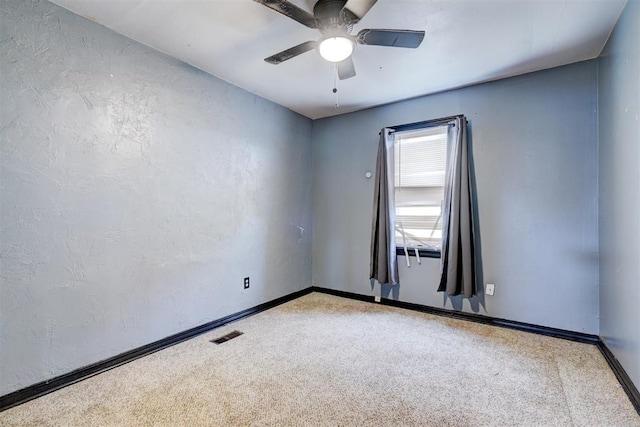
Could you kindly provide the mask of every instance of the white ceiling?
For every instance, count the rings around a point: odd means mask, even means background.
[[[345,113],[400,100],[594,58],[599,55],[627,0],[379,0],[355,28],[353,34],[364,28],[380,28],[426,30],[425,38],[418,50],[359,45],[353,55],[357,77],[338,82],[339,109],[335,107],[337,97],[333,93],[335,74],[332,64],[322,59],[314,50],[278,65],[267,64],[263,58],[308,40],[317,40],[321,34],[251,0],[53,0],[57,4],[106,26],[128,37],[172,56],[231,83],[313,119]],[[310,13],[315,0],[290,0]]]

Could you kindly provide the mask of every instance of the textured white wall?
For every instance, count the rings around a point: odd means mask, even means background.
[[[436,291],[439,281],[439,259],[424,259],[420,267],[413,256],[411,269],[406,267],[403,256],[399,258],[400,285],[394,289],[399,300],[431,306],[461,309],[495,317],[594,334],[598,334],[597,115],[596,63],[591,61],[420,98],[314,122],[313,133],[314,208],[313,277],[315,285],[364,294],[370,294],[369,271],[370,229],[373,201],[373,179],[366,180],[365,171],[375,171],[379,129],[383,127],[463,114],[469,119],[477,190],[483,282],[496,283],[495,296],[447,300]]]
[[[601,311],[600,328],[602,338],[640,390],[640,52],[638,45],[640,38],[640,0],[630,0],[627,5],[599,60],[599,151],[600,241],[600,293]]]
[[[0,2],[0,55],[2,100],[0,106],[0,395],[4,394],[309,286],[311,281],[311,165],[310,120],[116,34],[45,1],[4,0]],[[251,275],[251,288],[244,292],[241,279]]]

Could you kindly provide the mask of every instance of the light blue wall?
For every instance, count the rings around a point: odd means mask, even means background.
[[[623,366],[638,388],[640,388],[640,118],[640,0],[630,0],[625,9],[599,60],[599,191],[600,271],[601,337]]]
[[[598,334],[597,142],[597,65],[594,60],[564,67],[424,97],[355,113],[315,121],[313,127],[313,171],[314,175],[313,226],[313,283],[318,286],[362,294],[372,294],[368,280],[371,213],[373,200],[373,180],[364,178],[367,171],[374,172],[379,130],[383,127],[465,113],[470,122],[477,187],[483,279],[496,285],[496,295],[465,300],[443,301],[443,294],[437,292],[440,259],[426,259],[419,267],[412,256],[410,269],[406,267],[404,257],[399,257],[400,271],[399,300],[437,307],[456,308],[496,317],[593,334]]]
[[[0,395],[61,374],[204,323],[307,287],[311,285],[311,121],[294,113],[150,49],[45,1],[1,0],[0,5],[0,208]],[[251,276],[251,288],[245,292],[242,285],[244,276]]]
[[[450,301],[436,291],[440,260],[426,259],[407,268],[400,256],[401,285],[395,289],[400,300],[589,333],[600,333],[638,385],[640,381],[640,163],[638,115],[638,0],[630,1],[601,59],[421,98],[333,118],[311,121],[42,1],[0,0],[0,88],[3,97],[0,113],[0,395],[114,355],[152,341],[314,284],[361,294],[380,293],[369,289],[369,249],[373,183],[363,175],[373,170],[380,127],[463,113],[469,118],[477,182],[483,281],[496,283],[496,296]],[[598,267],[597,95],[599,99],[600,232],[601,272]],[[244,276],[252,276],[251,290],[241,290]],[[313,279],[311,275],[311,219],[313,213]]]

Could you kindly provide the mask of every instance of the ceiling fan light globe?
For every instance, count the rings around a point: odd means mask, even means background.
[[[340,62],[348,58],[353,53],[354,47],[354,43],[350,38],[337,36],[339,37],[329,37],[324,39],[319,43],[318,48],[320,55],[326,60],[332,62]]]

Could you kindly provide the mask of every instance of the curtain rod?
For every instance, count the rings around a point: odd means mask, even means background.
[[[418,122],[407,124],[392,126],[386,126],[385,128],[391,129],[392,133],[395,132],[415,129],[419,128],[436,126],[444,124],[449,122],[458,118],[462,118],[466,121],[466,117],[462,114],[458,115],[442,118],[436,119]]]

